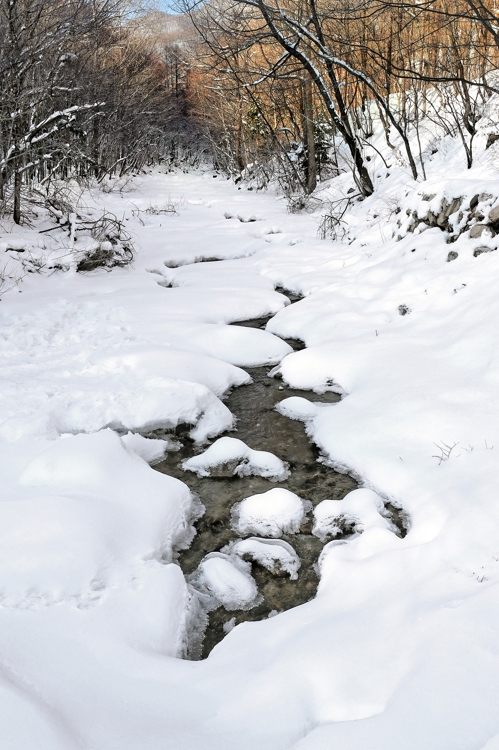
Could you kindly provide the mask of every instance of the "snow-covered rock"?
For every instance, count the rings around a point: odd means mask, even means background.
[[[384,507],[382,499],[374,492],[366,487],[349,492],[342,500],[324,500],[315,507],[313,512],[314,518],[314,524],[312,533],[324,542],[330,537],[334,538],[340,534],[347,533],[361,533],[367,529],[378,527],[394,530],[393,526],[382,514]]]
[[[275,407],[278,412],[284,416],[293,419],[306,422],[314,418],[318,413],[321,406],[302,397],[293,396],[282,400]]]
[[[289,575],[291,580],[295,580],[298,576],[298,571],[301,564],[298,556],[292,546],[283,540],[265,539],[250,537],[250,538],[233,542],[222,550],[228,554],[236,555],[244,559],[250,559],[259,564],[274,574],[281,574],[285,573]]]
[[[250,565],[235,557],[231,557],[222,553],[210,553],[202,560],[194,574],[189,579],[190,583],[203,594],[208,595],[208,602],[205,606],[209,610],[222,605],[227,611],[251,609],[256,603],[258,598],[258,590],[255,582],[250,572]]]
[[[284,481],[289,475],[287,464],[270,452],[254,450],[249,448],[244,442],[238,439],[229,437],[222,437],[217,440],[203,453],[186,460],[182,464],[183,470],[195,472],[199,477],[216,476],[247,476],[251,475],[260,476],[275,481]]]
[[[232,510],[232,521],[234,529],[241,534],[254,534],[276,538],[284,534],[293,534],[298,532],[311,505],[308,501],[304,501],[295,494],[284,488],[274,488],[266,492],[251,496],[236,504]]]
[[[192,323],[179,331],[177,326],[171,325],[170,338],[173,341],[179,340],[179,346],[201,352],[241,367],[249,367],[275,364],[279,362],[288,354],[292,352],[292,348],[285,341],[265,330],[250,327],[236,326],[221,324],[196,324]]]

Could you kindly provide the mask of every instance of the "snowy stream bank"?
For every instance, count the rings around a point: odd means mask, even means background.
[[[1,301],[0,474],[0,750],[219,750],[224,747],[245,750],[497,750],[499,738],[499,504],[498,298],[499,251],[475,254],[485,237],[473,238],[466,226],[451,246],[456,257],[448,263],[450,225],[397,226],[399,218],[428,217],[429,202],[418,194],[432,195],[431,212],[457,196],[496,195],[497,171],[477,138],[477,168],[464,174],[460,157],[447,148],[428,165],[428,184],[416,186],[402,168],[380,169],[376,195],[348,208],[344,243],[317,239],[318,215],[289,215],[282,200],[237,187],[211,174],[150,174],[123,191],[89,193],[88,205],[122,216],[139,249],[133,267],[104,271],[31,274]],[[3,253],[49,253],[45,218],[31,226],[2,228]],[[192,585],[210,616],[205,660],[184,659],[198,611]],[[353,185],[345,173],[328,188],[346,195]],[[410,519],[406,536],[395,533],[390,520]],[[175,216],[159,213],[171,198],[180,208]],[[199,494],[207,510],[202,518],[189,486]],[[182,448],[173,453],[171,439],[177,429]],[[259,319],[265,330],[242,324]],[[319,579],[311,565],[319,557]]]
[[[193,574],[205,556],[235,544],[240,537],[231,524],[231,508],[245,497],[267,492],[273,487],[284,487],[315,506],[325,499],[340,499],[357,487],[356,481],[346,474],[340,474],[323,463],[318,463],[319,454],[307,436],[302,422],[284,417],[275,406],[285,399],[295,397],[319,404],[338,402],[341,396],[331,390],[320,395],[310,391],[292,389],[280,379],[271,377],[269,367],[247,368],[253,382],[234,389],[225,402],[237,419],[237,437],[249,445],[277,455],[289,465],[290,475],[283,482],[252,475],[244,476],[234,475],[230,463],[221,463],[208,478],[183,470],[182,464],[200,451],[185,434],[185,428],[180,431],[179,452],[167,452],[164,460],[155,465],[155,469],[182,480],[198,495],[206,510],[195,525],[197,533],[189,548],[179,554],[179,562],[185,574]],[[281,570],[270,571],[256,559],[251,571],[262,599],[249,609],[225,609],[221,604],[209,614],[209,622],[202,646],[202,656],[206,656],[231,628],[243,621],[260,620],[308,601],[315,595],[318,582],[317,562],[326,539],[331,541],[332,535],[326,535],[322,541],[312,533],[313,519],[310,511],[300,526],[299,533],[278,535],[298,553],[300,566],[295,580]],[[269,318],[240,322],[240,324],[263,329]],[[354,531],[350,527],[336,533],[336,540],[351,535]],[[200,650],[196,640],[191,646],[190,654],[199,658]],[[287,340],[297,350],[304,348],[300,341]]]

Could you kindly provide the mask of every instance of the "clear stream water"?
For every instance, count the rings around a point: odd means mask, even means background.
[[[289,388],[282,380],[268,376],[273,367],[247,368],[253,383],[235,388],[225,400],[226,405],[237,418],[236,431],[225,434],[241,439],[252,449],[270,451],[289,464],[290,476],[284,482],[273,482],[260,477],[227,476],[222,467],[216,476],[201,478],[181,468],[182,461],[205,450],[188,438],[188,426],[177,428],[176,435],[181,446],[179,451],[167,453],[164,460],[153,467],[157,470],[180,479],[198,496],[205,507],[205,513],[195,524],[197,532],[190,548],[179,553],[178,562],[186,576],[193,573],[206,554],[220,550],[230,542],[241,538],[231,527],[231,509],[234,504],[251,495],[264,492],[275,487],[284,487],[316,505],[325,499],[339,500],[359,485],[351,476],[340,473],[319,462],[319,453],[307,436],[302,422],[284,417],[275,410],[275,404],[291,396],[300,396],[316,402],[334,403],[340,400],[340,396],[332,391],[319,395],[314,392]],[[202,647],[195,656],[205,658],[225,635],[224,626],[235,618],[235,624],[250,620],[260,620],[308,601],[315,596],[318,583],[316,564],[324,544],[312,534],[312,521],[310,512],[298,534],[281,536],[296,550],[301,562],[297,580],[290,580],[288,575],[271,573],[257,563],[252,562],[252,573],[263,601],[249,611],[226,611],[222,606],[210,613]],[[269,317],[237,324],[264,328]],[[387,508],[403,534],[403,528],[394,508]],[[295,350],[303,348],[303,342],[287,340]]]

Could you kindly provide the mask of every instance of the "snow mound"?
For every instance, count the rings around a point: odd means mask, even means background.
[[[480,749],[482,750],[499,750],[499,734],[496,734],[495,736],[488,740],[486,744]]]
[[[368,529],[379,527],[393,531],[393,526],[382,514],[384,507],[382,499],[373,490],[362,488],[351,492],[341,500],[324,500],[314,508],[314,524],[312,533],[324,542],[330,537],[334,537],[344,533],[361,533]]]
[[[181,447],[172,439],[159,439],[147,438],[137,433],[129,432],[121,438],[122,442],[128,450],[132,451],[139,456],[145,461],[150,464],[154,464],[160,461],[163,457],[165,452],[170,451],[177,451]]]
[[[251,382],[251,377],[243,370],[219,359],[197,352],[185,351],[168,346],[135,345],[121,348],[111,354],[104,354],[100,353],[92,356],[89,361],[100,371],[107,373],[124,373],[130,372],[142,374],[146,377],[157,377],[181,380],[201,384],[210,389],[216,396],[221,397],[230,389]]]
[[[285,533],[298,533],[306,515],[311,507],[310,503],[301,499],[295,494],[283,488],[274,488],[264,493],[256,494],[245,499],[232,508],[232,518],[233,528],[241,534],[250,533],[273,537],[279,537]]]
[[[124,383],[108,377],[107,381],[89,382],[80,378],[77,387],[66,389],[66,384],[54,382],[49,392],[48,385],[39,387],[27,397],[22,412],[17,411],[0,423],[0,437],[10,443],[29,436],[55,438],[64,433],[95,432],[108,427],[118,430],[149,432],[159,428],[172,429],[181,424],[195,425],[189,434],[195,441],[201,443],[233,427],[233,416],[227,407],[204,385],[179,380],[157,379],[142,381],[138,378],[131,378]]]
[[[285,399],[278,403],[275,408],[282,415],[295,420],[304,421],[304,422],[314,418],[319,411],[320,407],[319,405],[309,401],[305,398],[293,396]]]
[[[270,452],[253,450],[248,447],[244,442],[238,439],[229,437],[220,438],[201,454],[186,460],[182,463],[182,469],[195,472],[199,477],[218,476],[245,476],[256,475],[276,481],[284,481],[289,475],[288,465]]]
[[[66,601],[85,609],[100,601],[107,590],[129,580],[132,570],[147,560],[170,562],[173,549],[187,545],[195,534],[191,526],[193,503],[189,489],[180,481],[154,471],[138,456],[126,450],[120,438],[109,429],[96,434],[72,436],[56,441],[28,461],[11,491],[5,494],[0,503],[0,600],[3,607],[38,608]]]
[[[249,367],[276,364],[293,351],[291,347],[282,339],[264,330],[233,325],[198,323],[183,327],[180,332],[184,339],[184,347],[194,347],[196,351],[200,351],[240,367]]]
[[[258,590],[255,582],[250,573],[250,564],[239,559],[220,553],[215,552],[208,555],[204,558],[191,578],[190,582],[194,588],[207,596],[209,602],[205,603],[208,611],[222,605],[227,611],[251,609],[258,601]]]
[[[271,373],[274,378],[277,374],[282,376],[283,381],[293,388],[304,390],[312,390],[319,394],[330,392],[334,392],[343,396],[349,393],[351,389],[351,383],[339,368],[336,354],[326,347],[316,346],[295,352],[284,359]],[[275,317],[271,322],[275,333],[284,335],[279,327],[279,321]]]
[[[252,537],[247,539],[237,541],[224,548],[224,551],[232,555],[236,555],[244,559],[248,558],[258,563],[272,573],[279,575],[285,573],[289,574],[291,580],[296,580],[301,563],[299,558],[292,546],[287,542],[280,540],[259,539],[259,538]]]

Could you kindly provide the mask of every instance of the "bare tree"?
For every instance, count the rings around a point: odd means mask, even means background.
[[[108,174],[137,170],[164,157],[172,142],[171,124],[175,120],[187,119],[188,77],[183,59],[177,51],[172,61],[172,44],[168,52],[157,31],[153,32],[126,0],[33,0],[0,0],[0,199],[10,198],[14,220],[21,222],[21,196],[23,184],[48,183],[53,179],[103,177]]]

